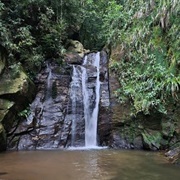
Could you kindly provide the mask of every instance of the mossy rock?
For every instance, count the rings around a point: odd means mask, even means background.
[[[24,98],[28,101],[29,99],[31,102],[35,89],[35,87],[33,83],[26,74],[23,70],[20,65],[16,65],[10,68],[13,68],[11,69],[7,72],[3,74],[1,79],[0,80],[0,85],[1,83],[0,90],[0,95],[1,97],[5,97],[6,99],[10,99],[14,101],[20,101],[22,96]]]
[[[18,119],[18,113],[24,109],[32,101],[35,94],[35,87],[33,83],[26,74],[23,70],[21,66],[18,64],[11,66],[1,75],[0,82],[0,122],[1,126],[0,143],[0,149],[1,151],[6,149],[6,133],[10,132],[14,123],[17,123]]]
[[[67,50],[70,52],[77,53],[81,58],[84,57],[85,53],[88,53],[90,51],[85,49],[84,48],[83,46],[79,41],[75,40],[69,40],[71,39],[67,40],[66,47],[67,45]]]
[[[2,99],[0,99],[0,122],[2,122],[2,121],[6,115],[7,115],[9,111],[12,107],[14,104],[14,102],[8,100]]]
[[[81,65],[83,61],[83,58],[78,54],[74,52],[70,52],[66,53],[64,60],[65,58],[65,62],[67,62],[69,64],[74,64]]]
[[[173,122],[167,121],[169,122],[162,122],[162,134],[165,139],[168,139],[173,137],[175,130],[175,124]]]
[[[2,124],[0,122],[0,151],[2,151],[6,150],[6,136],[4,128]]]
[[[151,150],[157,150],[161,149],[162,145],[165,145],[169,143],[167,142],[163,139],[162,135],[159,131],[155,131],[149,130],[150,131],[145,131],[142,133],[143,141],[144,149]]]

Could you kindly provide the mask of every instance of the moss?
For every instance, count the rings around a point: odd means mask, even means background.
[[[15,74],[14,70],[9,69],[11,70],[10,71],[3,74],[2,78],[0,80],[0,85],[1,83],[0,90],[0,96],[10,95],[14,97],[9,99],[20,101],[20,96],[24,96],[27,100],[31,100],[32,97],[34,93],[35,87],[33,83],[28,77],[21,67],[22,66],[17,65],[16,69],[15,71],[17,71]]]
[[[163,139],[161,133],[157,131],[148,131],[150,132],[144,131],[142,134],[144,145],[145,149],[147,149],[156,150],[161,148],[161,144]]]
[[[4,118],[8,113],[10,108],[14,105],[14,102],[8,100],[2,99],[0,99],[0,122],[2,122]]]
[[[173,122],[167,121],[169,122],[163,122],[162,125],[162,132],[164,138],[165,136],[166,140],[168,138],[172,138],[174,134],[175,130],[175,126]]]
[[[22,71],[17,74],[20,76],[14,79],[14,74],[9,74],[11,75],[5,74],[4,76],[0,81],[1,86],[0,87],[0,95],[7,94],[11,94],[16,93],[20,91],[24,90],[24,84],[27,80],[27,78],[26,74]],[[13,80],[11,79],[13,76]],[[10,78],[7,78],[8,77]]]
[[[122,138],[126,139],[129,143],[133,143],[136,137],[138,137],[141,133],[141,131],[138,127],[138,122],[131,120],[130,121],[129,119],[128,124],[126,124],[120,128],[119,127],[119,132]]]

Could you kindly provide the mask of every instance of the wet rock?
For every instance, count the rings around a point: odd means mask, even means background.
[[[83,59],[79,54],[70,52],[66,54],[65,57],[65,61],[69,64],[74,64],[81,65],[83,61]]]
[[[8,139],[10,149],[24,150],[33,149],[53,149],[72,146],[85,146],[85,122],[84,107],[82,87],[82,72],[84,67],[87,71],[87,89],[89,97],[89,101],[90,113],[92,113],[96,103],[96,94],[95,90],[96,88],[97,70],[95,66],[91,65],[96,54],[95,52],[91,54],[88,54],[87,59],[88,62],[86,66],[77,65],[81,63],[72,57],[74,66],[70,65],[68,68],[67,65],[60,67],[56,64],[52,62],[47,64],[47,66],[37,77],[36,82],[38,86],[37,89],[37,93],[36,97],[32,103],[30,109],[30,113],[26,119],[20,122],[17,128],[13,129],[11,135]],[[101,53],[102,62],[101,63],[101,76],[104,76],[101,80],[99,116],[98,128],[99,144],[104,145],[109,145],[110,127],[110,116],[106,116],[110,112],[109,108],[110,104],[109,98],[108,79],[108,62],[106,53]],[[76,69],[78,75],[74,84],[72,84],[74,77],[72,77],[72,69]]]
[[[113,133],[112,131],[112,137],[113,135],[112,140],[110,147],[115,148],[115,149],[117,148],[120,149],[118,148],[123,149],[130,149],[131,147],[131,145],[124,137],[120,136],[120,134],[114,131]]]
[[[23,150],[34,149],[39,149],[58,148],[59,144],[60,134],[64,121],[65,114],[67,111],[68,98],[69,94],[70,74],[68,75],[66,71],[62,68],[58,67],[58,65],[53,63],[48,65],[47,64],[47,68],[43,69],[41,73],[37,76],[36,83],[38,84],[36,97],[35,98],[31,105],[28,117],[17,124],[17,126],[11,136],[8,137],[8,147],[11,149]]]
[[[165,155],[171,163],[180,165],[180,145],[179,143],[179,147],[173,148],[175,149],[169,150],[169,151],[165,153]]]
[[[110,102],[109,83],[109,78],[108,72],[109,64],[108,59],[109,61],[108,55],[105,51],[101,51],[100,54],[100,80],[101,84],[100,93],[100,99],[99,112],[98,127],[98,131],[99,141],[100,145],[105,146],[109,146],[110,144],[111,128],[111,115]]]

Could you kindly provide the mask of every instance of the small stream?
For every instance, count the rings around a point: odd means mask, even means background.
[[[158,153],[141,151],[130,151],[116,150],[102,149],[100,150],[66,150],[58,151],[60,150],[52,151],[30,151],[8,152],[0,154],[0,180],[180,180],[180,171],[179,167],[168,164],[166,160]]]

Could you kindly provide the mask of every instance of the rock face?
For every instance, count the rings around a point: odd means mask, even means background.
[[[180,106],[179,101],[169,101],[169,102],[166,108],[167,110],[167,114],[162,114],[156,111],[153,112],[149,115],[144,115],[140,113],[136,115],[136,117],[132,115],[131,110],[131,104],[127,102],[123,104],[118,102],[114,92],[119,88],[121,88],[116,75],[110,69],[109,76],[110,91],[111,99],[110,97],[112,115],[111,118],[111,125],[112,129],[110,146],[114,148],[136,149],[157,150],[161,150],[168,149],[172,147],[179,147],[180,135]],[[119,49],[114,49],[112,52],[112,59],[121,59],[123,56],[123,52]]]
[[[30,108],[30,112],[26,120],[24,120],[18,125],[11,138],[8,139],[8,148],[12,149],[25,150],[27,149],[56,148],[59,146],[59,139],[61,134],[62,127],[67,109],[68,99],[68,95],[70,79],[70,71],[71,71],[70,67],[64,67],[64,69],[60,69],[57,65],[51,64],[47,64],[47,67],[38,75],[37,80],[38,87],[36,97],[32,103]]]
[[[7,70],[3,70],[5,69],[1,68],[0,81],[0,151],[6,149],[7,139],[7,135],[11,134],[12,127],[18,123],[18,113],[23,110],[26,106],[32,99],[35,92],[35,88],[34,85],[28,77],[23,70],[20,65],[14,65],[16,66],[12,66]],[[5,60],[1,61],[5,63]]]
[[[102,51],[100,55],[101,55],[100,70],[100,79],[101,83],[100,94],[101,94],[100,98],[99,117],[98,126],[99,144],[102,146],[108,146],[110,145],[111,129],[111,114],[110,99],[109,80],[109,59],[108,54],[104,51]]]
[[[110,71],[110,81],[111,99],[112,121],[112,137],[111,146],[114,148],[137,149],[156,150],[162,150],[170,148],[173,144],[177,144],[180,139],[180,133],[179,129],[180,125],[179,119],[180,115],[180,108],[179,103],[169,103],[168,108],[167,106],[168,111],[166,115],[156,112],[151,112],[151,115],[144,115],[140,113],[135,117],[131,115],[131,104],[129,103],[124,104],[118,103],[116,97],[113,96],[113,91],[121,88],[115,75]]]
[[[52,62],[48,62],[46,66],[38,76],[36,81],[38,88],[36,97],[32,103],[30,109],[30,113],[27,118],[18,124],[10,137],[8,137],[8,148],[11,149],[21,150],[40,149],[51,149],[62,148],[72,146],[85,146],[85,122],[84,107],[82,87],[82,83],[83,69],[86,69],[88,73],[87,80],[87,85],[89,93],[91,112],[95,106],[96,100],[95,90],[97,75],[96,68],[90,65],[79,65],[75,59],[69,65],[69,61],[60,67],[56,64]],[[109,106],[110,104],[109,100],[108,67],[108,58],[106,53],[103,50],[100,54],[100,78],[101,83],[100,87],[100,107],[98,127],[98,144],[103,145],[108,145],[110,133],[109,118],[107,115],[110,114]],[[91,62],[96,53],[91,53],[87,55],[87,62]]]

